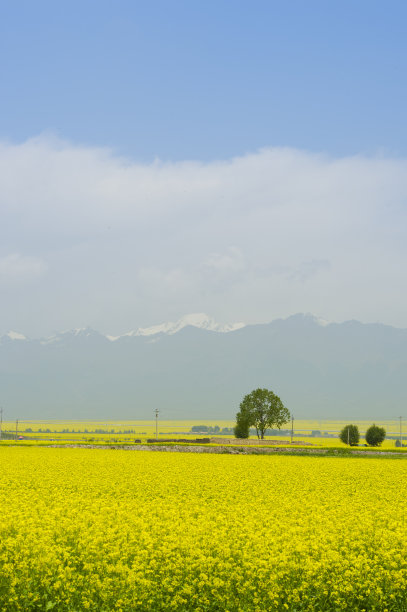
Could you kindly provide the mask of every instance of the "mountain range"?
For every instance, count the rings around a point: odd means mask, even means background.
[[[407,330],[379,324],[365,324],[355,321],[329,323],[312,316],[300,314],[266,324],[246,325],[239,323],[223,326],[204,314],[186,315],[178,322],[137,329],[118,336],[104,335],[90,328],[70,330],[45,338],[29,339],[19,332],[12,331],[0,338],[0,402],[8,418],[37,419],[57,418],[94,419],[151,419],[155,408],[159,408],[161,419],[233,419],[243,396],[258,387],[266,387],[278,394],[296,418],[385,419],[402,415],[407,401]]]

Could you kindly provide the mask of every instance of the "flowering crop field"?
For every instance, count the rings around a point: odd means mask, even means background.
[[[407,461],[403,459],[284,456],[251,456],[31,447],[0,447],[0,610],[5,611],[52,610],[59,611],[162,610],[226,611],[315,610],[407,610],[407,560],[406,537]]]

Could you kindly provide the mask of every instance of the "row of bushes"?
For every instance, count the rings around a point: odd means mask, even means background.
[[[225,427],[221,430],[219,426],[218,425],[212,426],[200,425],[196,425],[198,426],[192,426],[190,432],[193,433],[202,433],[217,434],[219,433],[224,434],[228,434],[233,433],[233,428],[229,428]]]
[[[365,438],[367,445],[376,447],[380,446],[386,437],[386,433],[385,429],[374,424],[368,428],[365,434]],[[358,446],[360,439],[360,435],[359,430],[357,425],[350,424],[345,426],[341,431],[339,435],[340,440],[345,444],[352,446]]]

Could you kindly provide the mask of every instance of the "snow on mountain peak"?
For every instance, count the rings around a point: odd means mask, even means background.
[[[22,334],[21,333],[10,330],[6,335],[10,340],[26,340],[27,338]]]
[[[215,332],[225,333],[237,330],[245,326],[243,322],[223,325],[216,323],[215,320],[204,313],[195,313],[186,315],[177,321],[175,322],[168,322],[145,328],[140,328],[126,333],[120,336],[106,336],[109,340],[114,341],[122,337],[145,336],[151,336],[159,334],[164,334],[173,335],[185,327],[190,326]]]
[[[190,326],[202,329],[224,333],[243,327],[245,324],[241,322],[229,325],[219,325],[215,320],[204,313],[192,313],[184,316],[176,322],[169,322],[147,328],[139,328],[135,335],[140,335],[145,336],[160,333],[165,333],[172,335],[184,328]]]
[[[58,333],[52,335],[47,337],[40,340],[41,344],[46,345],[48,344],[59,343],[63,341],[68,338],[77,337],[88,337],[97,333],[89,327],[80,328],[68,329]]]

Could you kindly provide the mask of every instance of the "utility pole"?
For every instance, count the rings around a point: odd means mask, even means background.
[[[158,417],[159,411],[156,407],[155,411],[156,425],[156,439],[158,442]]]
[[[18,419],[16,419],[16,427],[15,440],[19,439],[18,438]]]
[[[291,421],[291,444],[293,443],[294,429],[294,417],[292,414]]]
[[[402,418],[404,417],[400,416],[398,417],[399,419],[400,437],[400,447],[402,447]]]
[[[3,414],[3,409],[4,408],[0,407],[0,441],[2,438],[2,430]]]

